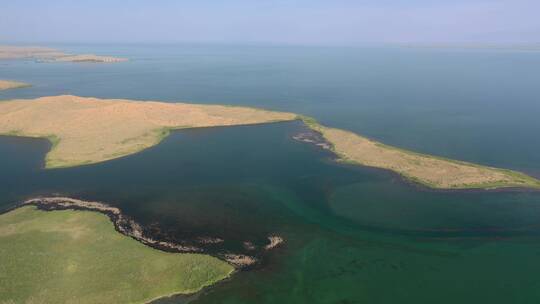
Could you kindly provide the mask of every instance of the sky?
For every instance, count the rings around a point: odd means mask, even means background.
[[[461,44],[531,44],[540,43],[540,0],[315,0],[106,0],[84,1],[62,0],[0,0],[0,43],[13,42],[28,43],[47,42],[102,43],[171,43],[192,42],[294,44],[307,45],[354,45],[376,43],[390,44],[395,43],[431,44],[438,43]]]

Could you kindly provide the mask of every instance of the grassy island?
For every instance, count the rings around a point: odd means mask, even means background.
[[[0,81],[0,91],[3,90],[19,88],[27,87],[31,86],[29,84],[15,81],[1,80]]]
[[[410,180],[432,188],[445,189],[469,189],[474,188],[489,189],[507,187],[530,188],[540,188],[540,180],[531,177],[519,172],[503,169],[495,168],[423,154],[394,147],[366,138],[349,131],[322,126],[314,119],[307,117],[300,117],[306,125],[323,136],[330,144],[332,150],[339,156],[341,161],[390,170],[396,172]]]
[[[107,216],[98,212],[66,210],[60,211],[42,211],[33,206],[24,206],[0,215],[0,296],[0,303],[146,303],[155,299],[176,294],[184,294],[196,292],[203,288],[229,276],[235,269],[227,263],[209,255],[167,253],[144,245],[131,238],[117,232]]]
[[[46,168],[57,168],[96,163],[132,154],[157,144],[174,129],[241,125],[257,124],[301,119],[310,128],[321,135],[328,142],[328,146],[344,161],[394,171],[411,180],[433,188],[448,189],[519,187],[524,188],[540,188],[540,181],[519,172],[489,167],[422,154],[389,146],[348,131],[322,126],[313,119],[291,113],[270,111],[245,107],[145,101],[137,101],[118,99],[100,99],[65,95],[61,96],[44,97],[31,100],[16,100],[0,102],[0,134],[7,135],[48,138],[53,144],[51,151],[46,155]]]

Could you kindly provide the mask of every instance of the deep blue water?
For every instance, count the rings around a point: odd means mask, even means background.
[[[104,201],[117,205],[146,225],[157,225],[177,237],[214,236],[225,237],[227,249],[240,250],[242,241],[249,240],[261,244],[269,233],[279,233],[287,239],[286,246],[266,256],[263,268],[243,273],[197,297],[195,303],[458,303],[539,303],[539,272],[540,193],[531,192],[435,192],[406,183],[394,174],[378,170],[335,164],[328,153],[290,138],[303,127],[296,122],[259,126],[178,131],[156,147],[128,157],[90,166],[55,170],[41,170],[44,154],[50,146],[44,140],[0,137],[0,205],[3,209],[28,196],[57,193]],[[38,63],[31,61],[0,61],[0,78],[30,82],[34,87],[1,92],[0,99],[25,98],[62,94],[115,98],[248,105],[312,115],[324,124],[351,130],[399,147],[478,163],[520,170],[540,178],[540,52],[387,48],[333,48],[185,45],[59,46],[68,51],[129,57],[129,63],[109,64]]]

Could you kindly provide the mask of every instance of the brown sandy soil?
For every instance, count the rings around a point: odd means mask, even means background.
[[[214,105],[204,105],[180,103],[147,102],[116,99],[99,99],[65,95],[65,96],[44,97],[31,100],[16,100],[0,102],[0,134],[33,137],[48,137],[53,143],[53,147],[46,157],[46,167],[51,168],[73,166],[100,162],[132,154],[157,144],[168,134],[170,129],[242,125],[294,120],[297,116],[293,113],[275,112],[251,108]]]
[[[127,59],[107,56],[100,56],[92,54],[76,55],[72,54],[68,54],[56,49],[41,47],[32,47],[10,46],[0,46],[0,59],[26,59],[31,58],[45,61],[72,62],[84,62],[105,63],[109,63],[127,61]]]
[[[540,181],[518,172],[482,166],[475,164],[445,159],[395,148],[366,138],[345,130],[330,128],[316,124],[311,127],[318,131],[333,145],[333,149],[343,160],[368,166],[392,170],[412,180],[434,188],[489,188],[512,187],[540,188]]]
[[[31,85],[25,83],[13,81],[4,80],[0,80],[0,90],[4,90],[18,88],[27,87]]]

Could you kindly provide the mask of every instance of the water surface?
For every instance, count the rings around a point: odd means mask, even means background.
[[[194,298],[194,303],[454,303],[458,302],[537,303],[540,299],[539,282],[536,276],[539,270],[540,193],[529,192],[435,192],[410,184],[391,173],[374,169],[336,164],[329,153],[290,138],[304,128],[297,122],[256,126],[186,130],[174,133],[157,146],[131,156],[99,164],[68,169],[42,170],[43,158],[50,145],[44,140],[0,137],[0,208],[7,209],[19,200],[36,195],[59,194],[110,202],[142,223],[180,238],[205,236],[225,238],[222,250],[242,251],[246,240],[262,245],[269,233],[285,236],[286,245],[264,256],[262,268],[242,273]],[[188,100],[204,103],[220,103],[259,106],[311,115],[329,125],[349,129],[391,144],[421,151],[540,175],[539,105],[540,53],[446,50],[192,46],[78,46],[62,46],[72,50],[130,57],[131,62],[112,65],[70,64],[45,64],[28,61],[0,61],[0,77],[34,83],[33,88],[0,92],[0,99],[25,98],[59,94],[171,101]],[[172,303],[185,301],[171,298]]]

